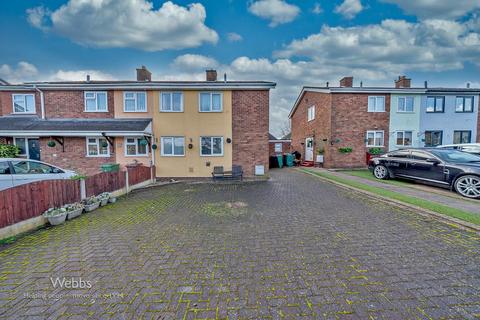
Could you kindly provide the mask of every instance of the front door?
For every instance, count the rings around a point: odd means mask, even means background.
[[[313,161],[313,138],[306,138],[305,143],[305,161]]]
[[[39,139],[28,139],[28,149],[29,159],[36,160],[40,160],[40,150]]]

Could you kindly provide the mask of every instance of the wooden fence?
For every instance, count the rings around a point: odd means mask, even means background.
[[[39,216],[47,209],[53,207],[60,207],[66,204],[76,202],[81,200],[81,180],[46,180],[22,185],[12,188],[0,191],[0,228],[4,227],[35,217]],[[110,192],[122,189],[126,187],[126,171],[108,173],[100,173],[90,176],[85,179],[85,189],[86,196],[97,195],[103,192]],[[155,171],[154,167],[137,166],[128,168],[128,185],[132,186],[145,181],[150,180]]]

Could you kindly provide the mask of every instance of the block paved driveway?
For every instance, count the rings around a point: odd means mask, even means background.
[[[112,205],[83,216],[61,226],[38,231],[0,248],[0,318],[17,319],[88,319],[112,319],[273,318],[305,319],[318,318],[341,319],[473,319],[480,316],[480,240],[478,235],[419,216],[364,199],[360,196],[291,169],[271,171],[272,181],[239,185],[181,184],[138,191]],[[67,289],[53,286],[50,277],[90,281],[92,289]]]

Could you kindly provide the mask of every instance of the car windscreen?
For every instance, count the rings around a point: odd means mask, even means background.
[[[464,152],[453,150],[432,150],[431,153],[436,156],[442,160],[447,162],[462,163],[472,163],[476,162],[480,163],[480,156]]]

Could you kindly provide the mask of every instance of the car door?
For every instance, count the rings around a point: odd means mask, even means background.
[[[427,152],[418,150],[412,150],[411,155],[411,159],[408,165],[407,170],[407,174],[413,178],[428,182],[440,183],[441,184],[446,184],[446,176],[447,176],[444,163],[437,158],[431,154]],[[438,162],[432,162],[432,159],[436,160]]]
[[[392,173],[396,176],[401,176],[406,174],[407,169],[407,165],[410,159],[410,151],[408,150],[397,150],[399,151],[392,152],[388,154],[387,159],[385,162],[391,173]]]
[[[9,161],[0,161],[0,190],[8,189],[9,188],[13,187],[12,174],[10,165]]]
[[[12,181],[14,186],[16,186],[33,182],[45,180],[62,179],[61,174],[57,173],[62,171],[56,168],[46,164],[39,162],[27,160],[15,160],[11,162],[13,169]]]

